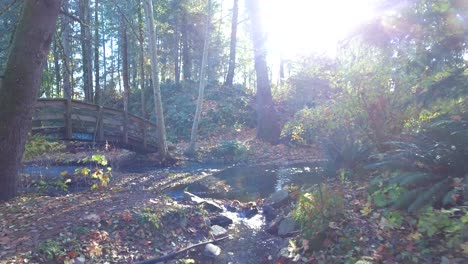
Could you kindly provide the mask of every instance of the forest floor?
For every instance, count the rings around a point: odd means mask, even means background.
[[[155,257],[162,256],[198,243],[214,239],[208,219],[219,214],[204,209],[188,200],[171,198],[167,192],[178,186],[187,186],[199,180],[214,190],[221,191],[228,186],[215,181],[203,172],[183,172],[175,173],[166,169],[158,168],[147,172],[131,173],[114,172],[108,188],[97,191],[86,190],[55,196],[51,196],[34,193],[24,194],[9,202],[0,204],[0,263],[133,263]],[[256,263],[344,263],[351,259],[365,261],[360,263],[408,263],[420,259],[415,246],[411,219],[405,219],[403,224],[396,229],[378,209],[370,208],[367,201],[366,181],[343,184],[331,181],[330,187],[342,192],[346,200],[345,214],[341,221],[331,222],[325,238],[317,243],[304,239],[296,233],[291,237],[282,237],[265,232],[266,225],[263,219],[253,225],[244,219],[238,219],[226,230],[230,238],[214,243],[222,248],[221,254],[215,258],[204,256],[202,246],[183,252],[165,263],[235,263],[243,264]],[[321,159],[320,152],[317,148],[304,148],[281,145],[274,146],[257,141],[253,130],[200,141],[201,160],[208,159],[212,148],[224,140],[236,139],[249,145],[253,151],[248,164],[284,164]],[[448,253],[432,260],[426,259],[425,263],[441,263],[441,257],[444,264],[464,263],[459,254]],[[113,150],[111,157],[117,166],[118,159],[127,165],[134,156],[125,151]],[[173,153],[180,158],[188,144],[183,142],[173,147]],[[279,210],[285,215],[291,210],[297,196],[290,194],[291,202]],[[90,155],[89,150],[66,154],[68,159]],[[221,198],[213,200],[220,205],[232,204],[229,200]],[[41,160],[41,162],[56,160],[56,156]],[[313,253],[309,252],[312,247],[317,250]]]

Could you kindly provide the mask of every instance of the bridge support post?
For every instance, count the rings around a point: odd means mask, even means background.
[[[67,99],[65,102],[65,139],[70,140],[72,139],[72,108],[71,99]]]
[[[98,122],[97,127],[97,133],[98,141],[104,141],[104,123],[103,110],[103,106],[99,106],[97,122]]]

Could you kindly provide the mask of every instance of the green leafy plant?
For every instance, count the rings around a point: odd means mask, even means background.
[[[420,130],[416,133],[402,136],[400,141],[395,141],[387,143],[389,151],[379,156],[377,161],[367,167],[371,169],[377,169],[383,172],[391,172],[391,176],[379,181],[381,186],[376,189],[374,184],[370,190],[376,197],[390,186],[396,185],[407,190],[396,200],[391,201],[387,204],[396,209],[406,209],[410,212],[416,212],[427,205],[438,206],[451,206],[462,202],[464,183],[468,170],[466,159],[466,153],[468,153],[468,123],[462,119],[448,120],[442,117],[433,119],[421,126]]]
[[[250,152],[249,147],[245,144],[241,142],[236,140],[231,140],[233,141],[223,141],[217,148],[213,150],[213,156],[214,156],[220,159],[225,162],[233,162],[235,163],[247,160],[250,154]]]
[[[294,220],[298,223],[305,238],[312,239],[327,229],[330,222],[339,220],[344,214],[344,203],[343,194],[340,192],[332,189],[325,185],[320,185],[318,189],[312,192],[302,193],[296,207],[293,212]]]
[[[104,155],[96,154],[91,156],[91,158],[86,158],[80,161],[83,163],[91,162],[94,163],[94,168],[84,167],[79,168],[75,169],[75,174],[80,175],[87,177],[92,177],[90,178],[97,180],[97,183],[93,183],[91,187],[93,189],[101,189],[106,188],[109,182],[112,175],[111,172],[111,167],[106,167],[108,164],[107,158]]]
[[[27,161],[41,156],[45,154],[50,153],[61,151],[65,149],[65,145],[58,142],[54,142],[50,141],[43,135],[36,134],[34,135],[30,135],[25,145],[25,149],[23,155],[23,160]]]
[[[62,254],[62,249],[59,244],[59,243],[53,240],[49,240],[42,242],[39,246],[39,250],[41,253],[45,255],[46,259],[51,260],[60,255],[61,252]]]
[[[462,243],[463,230],[466,226],[468,222],[468,213],[459,209],[441,210],[436,210],[430,207],[429,207],[419,216],[418,225],[417,223],[418,232],[425,236],[428,240],[435,239],[439,240],[442,239],[447,242],[447,246],[450,248],[456,247]]]
[[[139,214],[138,222],[142,225],[150,225],[154,230],[158,230],[161,226],[162,224],[161,217],[159,213],[149,208],[145,208],[145,210]]]

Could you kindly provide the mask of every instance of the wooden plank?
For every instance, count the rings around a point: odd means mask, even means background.
[[[66,100],[64,99],[38,99],[35,104],[36,109],[37,108],[42,107],[59,106],[64,107],[66,103]]]
[[[67,101],[66,99],[65,112],[65,139],[71,140],[73,132],[72,131],[72,106],[71,101],[69,98]]]
[[[62,113],[38,113],[33,116],[32,120],[37,121],[42,121],[59,120],[63,120],[64,118],[64,114]]]

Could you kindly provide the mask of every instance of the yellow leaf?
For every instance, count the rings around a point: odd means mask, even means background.
[[[372,209],[370,203],[367,203],[365,207],[362,209],[360,211],[363,216],[369,215],[372,211]]]
[[[408,240],[414,240],[416,241],[421,239],[422,235],[418,232],[414,232],[410,234],[407,237]]]
[[[62,171],[60,174],[62,177],[67,175],[68,173],[68,171],[64,170],[66,171]]]
[[[466,243],[462,243],[460,246],[462,250],[464,255],[468,256],[468,242],[464,242]]]

